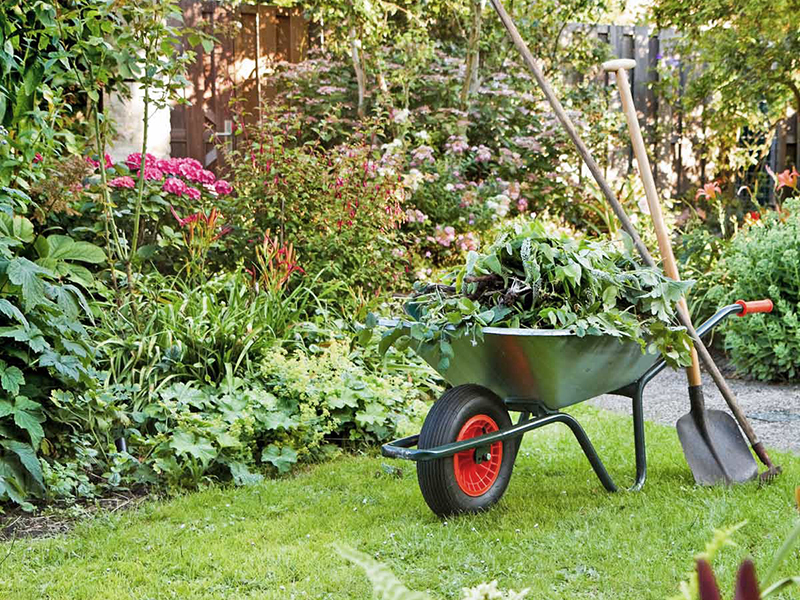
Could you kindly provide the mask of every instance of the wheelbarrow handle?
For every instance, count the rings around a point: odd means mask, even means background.
[[[769,299],[761,299],[763,300],[749,301],[737,300],[735,304],[740,305],[742,309],[737,316],[741,317],[753,313],[770,313],[773,309],[773,302]]]

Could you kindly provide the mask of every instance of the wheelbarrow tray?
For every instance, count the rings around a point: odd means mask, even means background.
[[[539,403],[553,412],[591,398],[620,389],[637,380],[660,359],[659,355],[646,352],[635,342],[606,335],[587,335],[580,337],[567,330],[555,330],[485,327],[483,331],[483,340],[461,337],[450,341],[454,354],[447,369],[438,370],[440,356],[438,345],[431,349],[421,346],[416,349],[417,353],[453,386],[471,383],[486,387],[507,401],[517,399]]]

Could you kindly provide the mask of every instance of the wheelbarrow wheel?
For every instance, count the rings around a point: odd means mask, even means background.
[[[463,513],[474,513],[486,510],[502,497],[510,480],[516,455],[518,440],[509,440],[466,451],[447,458],[417,462],[418,481],[424,499],[433,512],[441,516]],[[462,385],[451,389],[441,396],[431,409],[423,425],[418,442],[418,448],[427,449],[467,439],[509,427],[513,424],[501,399],[487,389],[476,385]]]

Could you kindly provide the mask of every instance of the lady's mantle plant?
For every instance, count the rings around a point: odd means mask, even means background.
[[[414,345],[432,350],[438,345],[441,371],[446,369],[453,354],[451,340],[469,335],[475,344],[482,336],[483,326],[566,329],[580,337],[587,335],[608,335],[639,343],[644,351],[661,353],[671,366],[687,366],[690,362],[690,343],[686,332],[675,324],[675,304],[691,284],[671,280],[656,269],[641,266],[626,249],[610,241],[596,240],[577,240],[547,233],[538,221],[513,222],[484,253],[470,251],[464,265],[446,274],[440,285],[417,285],[413,306],[415,324],[402,322],[384,334],[381,347]]]

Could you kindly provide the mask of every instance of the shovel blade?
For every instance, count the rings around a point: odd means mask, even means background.
[[[726,482],[725,471],[734,483],[742,483],[755,478],[758,472],[758,467],[734,419],[725,412],[717,410],[707,410],[704,415],[710,439],[706,439],[693,413],[686,414],[679,419],[676,426],[685,457],[697,484],[708,486]],[[717,455],[724,464],[724,471],[715,458],[710,445],[716,450]]]

